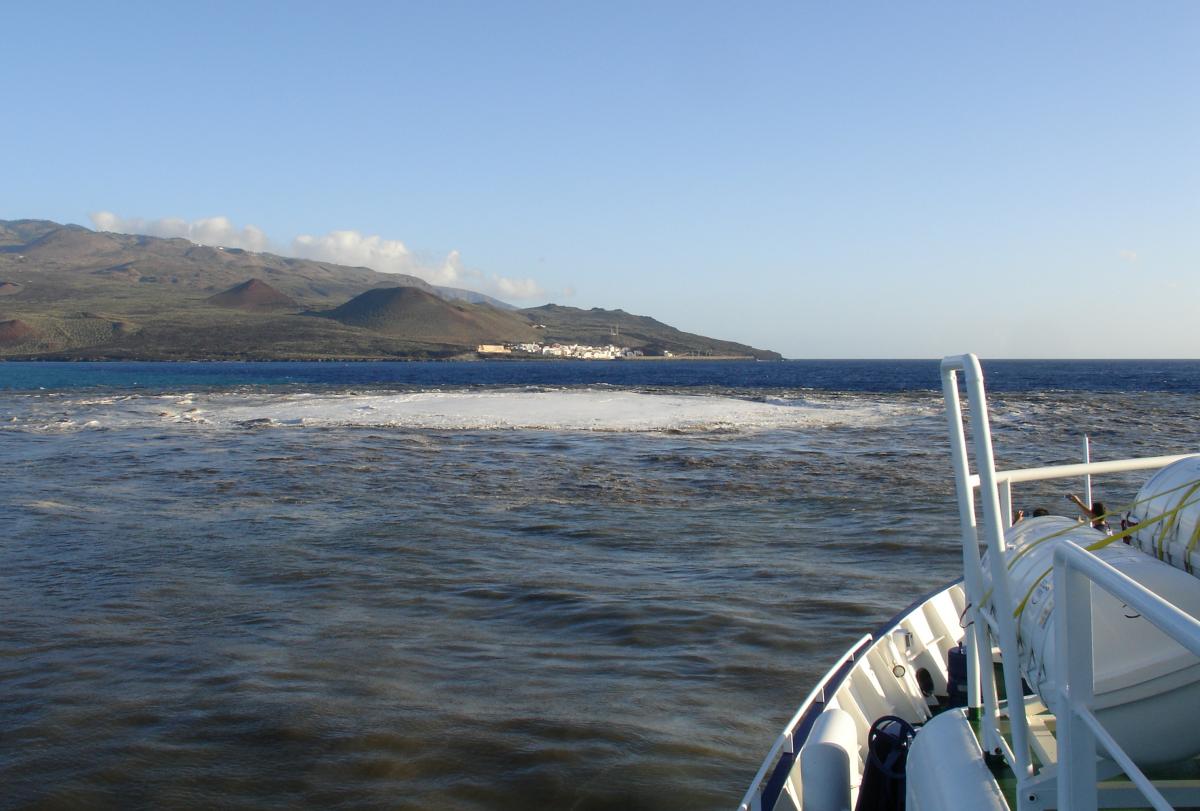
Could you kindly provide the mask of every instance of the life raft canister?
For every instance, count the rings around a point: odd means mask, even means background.
[[[1125,517],[1126,524],[1136,525],[1136,529],[1129,537],[1130,545],[1165,562],[1174,567],[1200,577],[1200,479],[1200,454],[1179,460],[1157,471],[1139,491],[1135,504]],[[1161,516],[1166,516],[1156,521],[1151,520]]]
[[[1200,724],[1196,724],[1196,707],[1200,705],[1200,661],[1134,611],[1099,586],[1092,587],[1094,697],[1093,712],[1137,765],[1150,765],[1177,761],[1200,754]],[[1054,548],[1069,541],[1083,547],[1107,540],[1107,535],[1071,518],[1048,516],[1023,520],[1008,530],[1004,554],[1014,601],[1026,600],[1018,618],[1019,663],[1022,674],[1050,710],[1060,715],[1056,684],[1059,661],[1055,641],[1054,619],[1056,611],[1052,571]],[[1119,571],[1195,617],[1200,618],[1200,588],[1193,577],[1118,541],[1094,550],[1094,554]],[[983,568],[985,594],[992,587],[986,555]],[[994,614],[995,606],[989,604],[984,610]]]

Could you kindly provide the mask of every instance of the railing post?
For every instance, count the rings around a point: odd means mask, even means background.
[[[1090,510],[1092,506],[1093,502],[1091,478],[1091,474],[1085,474],[1083,483],[1084,491],[1084,501]],[[1083,461],[1085,465],[1091,463],[1090,446],[1090,438],[1085,434],[1083,441]]]
[[[959,510],[960,526],[963,548],[964,589],[968,605],[969,618],[966,639],[973,649],[968,652],[967,694],[968,708],[978,709],[981,702],[981,682],[980,675],[982,644],[987,638],[986,630],[982,628],[978,613],[981,609],[982,579],[973,491],[969,484],[969,465],[966,454],[966,443],[956,367],[943,364],[942,369],[943,392],[947,410],[953,466],[957,483],[956,492]],[[982,638],[978,637],[978,631],[983,631]],[[990,654],[986,662],[990,668]],[[994,723],[994,718],[989,718],[989,724]]]
[[[946,406],[963,548],[964,584],[968,605],[968,624],[965,642],[972,647],[968,655],[967,692],[968,707],[977,712],[982,704],[984,747],[990,752],[1000,747],[1000,734],[997,728],[998,702],[992,667],[992,638],[983,616],[982,595],[982,571],[974,495],[970,474],[958,376],[959,369],[965,373],[968,357],[946,358],[941,365],[944,398]]]
[[[975,446],[975,461],[980,481],[979,493],[983,511],[983,529],[988,548],[991,574],[992,601],[1001,649],[1013,754],[1016,762],[1010,764],[1021,785],[1033,774],[1029,742],[1029,729],[1023,697],[1022,677],[1018,666],[1019,652],[1016,622],[1012,614],[1014,605],[1007,568],[1004,559],[1004,527],[1000,511],[999,492],[982,371],[977,357],[967,354],[964,373],[971,409],[970,419]]]
[[[1075,708],[1091,710],[1093,699],[1092,605],[1091,592],[1093,587],[1090,579],[1072,565],[1066,555],[1057,557],[1054,571],[1055,639],[1059,662],[1056,690],[1058,694],[1057,729],[1059,758],[1057,791],[1059,808],[1086,811],[1097,808],[1098,802],[1095,735]]]

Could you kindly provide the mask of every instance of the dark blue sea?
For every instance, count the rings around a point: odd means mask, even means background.
[[[958,575],[960,551],[936,361],[570,362],[454,363],[0,363],[0,808],[727,808],[735,805],[780,728],[816,680],[849,643],[924,592]],[[1085,433],[1098,459],[1199,450],[1200,361],[1000,361],[985,363],[1000,467],[1079,461]],[[1016,506],[1065,512],[1067,483],[1016,492]],[[1110,505],[1132,499],[1141,482],[1133,475],[1095,483]]]
[[[225,388],[236,386],[358,387],[367,386],[570,386],[603,385],[628,387],[815,390],[857,392],[902,392],[940,389],[937,360],[825,360],[770,362],[713,361],[554,361],[432,362],[220,362],[6,363],[0,366],[0,390],[101,388],[146,389],[183,386]],[[988,387],[994,391],[1074,390],[1081,391],[1163,391],[1196,392],[1200,389],[1200,362],[1175,360],[1067,361],[1041,360],[1000,360],[987,363]]]

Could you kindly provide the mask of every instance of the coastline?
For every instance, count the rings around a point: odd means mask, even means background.
[[[737,361],[784,360],[784,358],[772,359],[761,359],[748,355],[704,355],[636,356],[617,358],[585,358],[527,355],[518,356],[492,355],[480,355],[474,352],[475,358],[466,357],[456,358],[456,360],[467,360],[517,362],[531,361],[536,362],[561,362],[568,361],[591,362],[633,362],[692,361]]]
[[[533,363],[562,362],[653,362],[674,361],[697,362],[724,361],[783,361],[788,359],[782,358],[762,359],[747,355],[709,355],[644,356],[609,359],[590,359],[532,355],[519,357],[481,355],[476,352],[441,356],[275,356],[268,357],[222,356],[171,357],[161,356],[137,357],[103,356],[86,356],[62,354],[31,356],[0,356],[0,363],[228,363],[379,363],[384,362],[407,363],[480,362],[528,362]]]

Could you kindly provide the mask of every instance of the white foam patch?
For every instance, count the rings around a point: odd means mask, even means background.
[[[852,422],[858,424],[883,416],[877,407],[821,407],[794,401],[759,402],[723,396],[650,394],[624,391],[587,391],[535,392],[511,391],[461,392],[430,392],[344,395],[289,395],[255,403],[227,404],[190,399],[187,410],[169,416],[180,421],[201,422],[222,426],[260,427],[283,426],[381,426],[447,430],[534,429],[573,431],[707,431],[791,428]]]
[[[86,397],[75,400],[56,398],[31,404],[31,408],[0,429],[54,433],[172,426],[219,429],[333,427],[351,426],[441,430],[521,430],[636,432],[724,432],[876,425],[925,412],[926,407],[885,402],[873,397],[763,401],[708,394],[664,393],[660,394],[604,389],[536,390],[489,390],[471,391],[270,394],[238,392]]]

